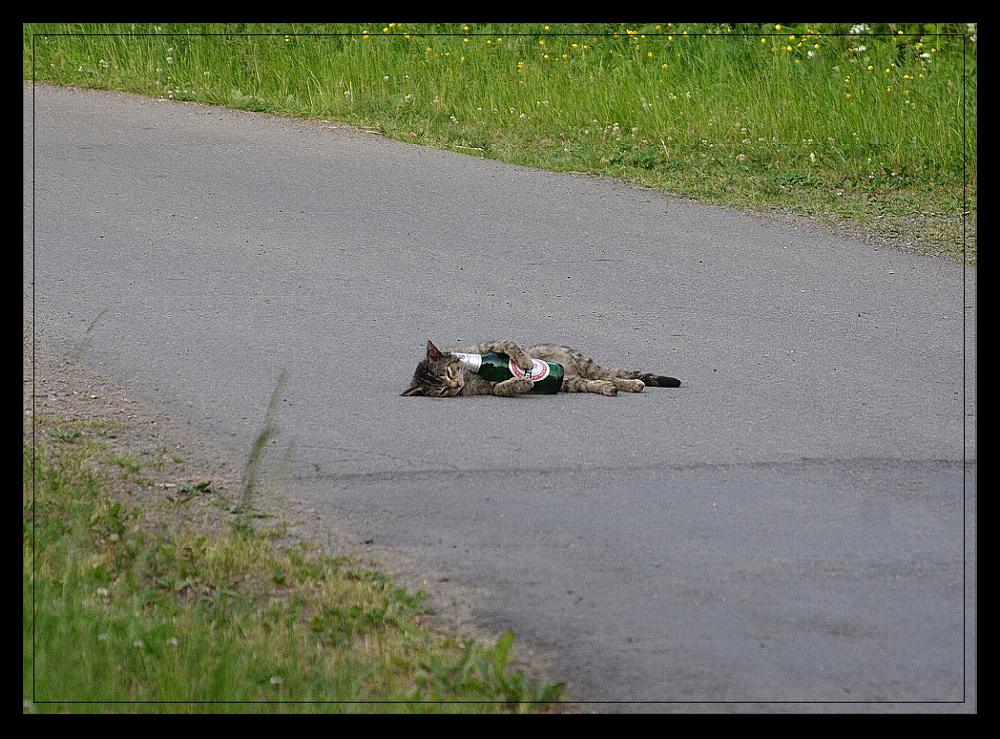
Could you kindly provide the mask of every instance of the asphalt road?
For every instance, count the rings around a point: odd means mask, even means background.
[[[976,272],[953,262],[869,246],[799,224],[690,202],[599,178],[546,172],[399,143],[347,127],[117,95],[24,85],[24,305],[42,342],[83,352],[88,360],[234,450],[248,451],[279,372],[287,368],[279,447],[295,442],[291,492],[348,520],[358,536],[411,551],[423,563],[479,590],[476,615],[489,628],[513,627],[521,637],[557,654],[553,668],[571,682],[575,695],[600,710],[965,711],[975,710]],[[617,396],[570,395],[444,400],[400,397],[429,337],[442,346],[497,338],[568,343],[601,361],[680,377],[683,387]]]

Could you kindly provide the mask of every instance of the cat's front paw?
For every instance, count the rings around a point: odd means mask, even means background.
[[[520,378],[517,378],[510,380],[512,391],[516,394],[527,393],[533,388],[534,384],[533,380],[529,377],[524,377]]]
[[[518,349],[518,351],[514,352],[510,355],[516,365],[525,372],[531,372],[534,364],[533,359],[527,353],[522,350]]]
[[[514,378],[501,382],[494,386],[494,395],[507,397],[527,393],[534,387],[534,382],[528,377],[523,377],[519,378]]]

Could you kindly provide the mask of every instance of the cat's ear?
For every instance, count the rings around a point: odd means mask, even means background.
[[[422,394],[422,390],[421,385],[413,384],[402,392],[400,396],[416,396]]]
[[[433,341],[428,340],[426,350],[427,348],[427,359],[434,361],[437,361],[443,359],[443,355],[439,349],[431,342]]]

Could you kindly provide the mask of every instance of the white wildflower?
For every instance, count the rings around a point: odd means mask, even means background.
[[[862,23],[852,26],[849,33],[857,35],[858,34],[866,33],[870,31],[870,29],[867,25]]]

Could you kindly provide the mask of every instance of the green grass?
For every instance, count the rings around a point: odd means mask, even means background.
[[[404,140],[554,170],[606,174],[708,202],[817,216],[831,223],[858,224],[870,232],[918,240],[941,252],[961,252],[963,184],[972,209],[976,192],[976,43],[965,24],[876,24],[869,33],[849,34],[849,24],[693,25],[417,25],[393,23],[365,25],[36,25],[24,30],[24,76],[31,78],[33,31],[35,79],[96,88],[121,90],[280,114],[347,121]],[[967,121],[963,149],[963,91]],[[111,35],[53,35],[85,32]]]
[[[232,516],[233,526],[172,525],[169,534],[149,520],[150,501],[123,502],[108,492],[121,481],[100,471],[119,463],[95,437],[76,436],[23,448],[23,677],[26,712],[261,712],[486,712],[543,710],[560,695],[563,685],[535,682],[511,667],[514,634],[507,632],[490,647],[433,632],[421,622],[427,614],[423,595],[397,586],[389,576],[347,557],[329,557],[307,543],[289,544],[282,529],[236,525],[246,519]],[[194,484],[180,495],[215,493],[203,484]],[[46,425],[57,431],[79,431],[50,418]]]

